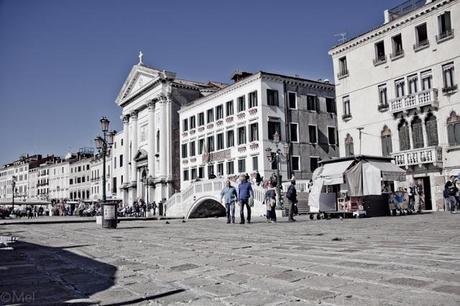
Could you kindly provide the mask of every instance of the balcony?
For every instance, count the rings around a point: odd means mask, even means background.
[[[454,37],[454,31],[453,29],[449,29],[437,35],[436,36],[436,40],[438,44],[450,39]]]
[[[445,95],[449,95],[455,93],[457,91],[458,87],[458,85],[454,85],[449,87],[444,87],[442,90],[442,91]]]
[[[417,108],[425,106],[429,106],[438,107],[438,92],[436,88],[428,90],[409,95],[390,100],[390,112],[394,113],[401,112],[411,109]]]
[[[400,167],[419,166],[426,164],[442,164],[442,148],[435,146],[433,147],[423,148],[404,151],[392,154],[392,156],[395,160],[395,164]]]

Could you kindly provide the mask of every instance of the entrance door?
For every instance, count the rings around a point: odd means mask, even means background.
[[[420,193],[420,198],[422,209],[427,210],[432,210],[432,209],[431,186],[429,177],[423,177],[416,180],[416,183],[418,187],[417,189],[420,190],[421,194]]]

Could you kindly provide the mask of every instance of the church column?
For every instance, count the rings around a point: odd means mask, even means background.
[[[154,115],[155,107],[155,103],[156,102],[153,101],[149,102],[147,106],[148,106],[148,175],[155,177],[155,169],[154,158],[155,150],[154,146],[155,140],[155,122]]]
[[[162,179],[166,179],[167,173],[167,168],[168,158],[167,154],[168,150],[168,142],[167,137],[168,133],[167,118],[167,108],[166,97],[161,97],[160,108],[160,123],[161,121],[160,128],[160,148],[159,152],[160,164],[160,171],[159,175]]]
[[[135,159],[134,159],[137,152],[138,151],[137,142],[138,134],[137,136],[138,124],[138,115],[137,111],[133,111],[130,116],[131,116],[132,124],[132,139],[131,144],[132,142],[131,155],[131,182],[133,183],[137,183],[137,167]]]
[[[123,171],[124,169],[123,176],[123,186],[126,187],[128,186],[129,182],[129,128],[129,115],[125,115],[123,118],[123,143],[124,147],[123,164]],[[127,188],[123,189],[123,200],[125,205],[129,204],[128,199],[128,192]]]

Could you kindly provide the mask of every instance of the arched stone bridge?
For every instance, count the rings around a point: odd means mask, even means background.
[[[166,203],[166,217],[195,218],[225,216],[225,208],[221,201],[221,197],[220,194],[224,186],[226,180],[222,179],[213,179],[190,183],[191,185],[179,193],[175,193]],[[254,207],[251,208],[252,216],[263,216],[266,212],[266,207],[262,204],[265,192],[263,188],[253,184],[252,186],[254,191]],[[235,215],[239,216],[240,212],[239,205],[236,205],[235,210]],[[231,184],[236,188],[238,188],[236,182]]]

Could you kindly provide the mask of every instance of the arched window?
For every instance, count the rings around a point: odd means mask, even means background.
[[[353,156],[354,154],[354,148],[353,139],[350,134],[347,134],[346,138],[345,139],[345,154],[348,158],[348,156]]]
[[[392,147],[391,130],[385,125],[381,133],[382,151],[382,156],[390,156],[392,152]]]
[[[419,117],[415,117],[412,122],[412,133],[413,147],[416,148],[423,148],[424,146],[423,133],[423,126],[422,121]]]
[[[425,127],[427,134],[427,145],[430,146],[437,146],[439,142],[438,140],[437,121],[436,117],[432,114],[429,114],[426,119],[425,122]]]
[[[460,116],[455,113],[457,112],[453,111],[452,111],[447,121],[448,137],[448,141],[450,146],[459,146],[460,144]]]
[[[160,132],[161,131],[157,130],[156,137],[156,153],[159,153],[160,149],[159,151],[160,145]]]
[[[410,150],[410,141],[409,128],[408,123],[404,120],[402,120],[398,126],[399,142],[400,151]]]

